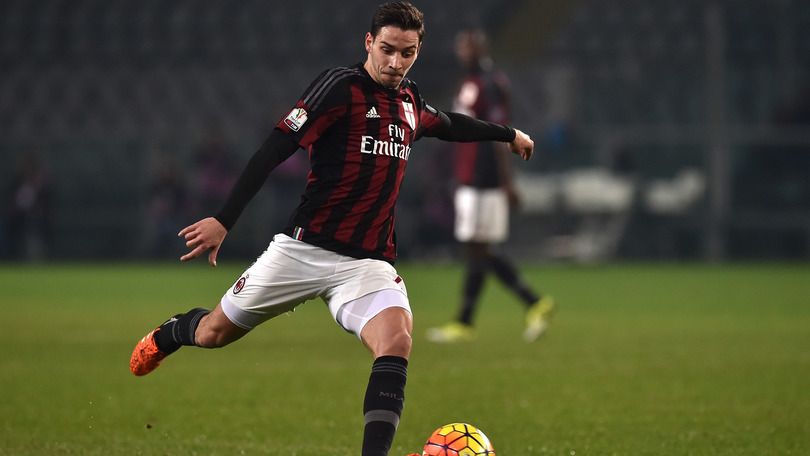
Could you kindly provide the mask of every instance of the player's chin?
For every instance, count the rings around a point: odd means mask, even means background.
[[[394,88],[398,87],[403,78],[402,76],[383,73],[382,78],[382,83],[385,87],[390,88]]]

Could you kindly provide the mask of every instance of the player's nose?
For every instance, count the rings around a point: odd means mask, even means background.
[[[391,58],[389,62],[389,66],[394,69],[399,69],[401,66],[401,58],[396,54],[391,57]]]

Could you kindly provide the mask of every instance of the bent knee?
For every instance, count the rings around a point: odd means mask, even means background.
[[[200,325],[195,333],[195,345],[204,348],[218,348],[223,347],[240,338],[249,331],[238,328],[234,329],[227,327],[213,327]]]
[[[195,335],[195,345],[204,348],[218,348],[227,345],[225,335],[220,331],[216,331],[208,329],[203,330],[198,330]]]
[[[375,350],[375,357],[390,355],[408,358],[410,354],[412,346],[412,337],[410,333],[404,330],[400,330],[392,334],[379,344],[377,350]]]
[[[233,324],[224,314],[218,306],[214,311],[202,318],[195,331],[195,337],[194,344],[199,347],[206,348],[217,348],[222,347],[242,337],[249,331]]]

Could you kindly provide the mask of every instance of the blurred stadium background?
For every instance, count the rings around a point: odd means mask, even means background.
[[[453,54],[453,36],[462,26],[482,26],[491,36],[495,60],[513,79],[515,123],[533,135],[538,145],[538,158],[517,168],[525,206],[515,220],[509,251],[525,260],[601,261],[619,259],[683,260],[806,259],[810,256],[810,17],[810,3],[794,0],[692,0],[548,1],[450,0],[416,3],[427,14],[426,46],[412,74],[430,102],[449,109],[459,73]],[[182,247],[173,237],[179,228],[218,208],[235,176],[272,127],[317,73],[328,66],[352,64],[364,58],[361,40],[375,2],[160,0],[5,0],[0,3],[0,177],[2,196],[0,259],[174,259]],[[407,259],[439,259],[453,256],[451,189],[446,144],[424,139],[412,161],[398,215],[401,256]],[[255,255],[283,225],[303,185],[304,154],[298,154],[274,174],[243,216],[221,256],[239,258]]]

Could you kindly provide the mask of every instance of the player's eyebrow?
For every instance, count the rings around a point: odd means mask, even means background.
[[[396,46],[393,45],[383,40],[381,40],[381,44],[389,47],[392,48],[396,49]],[[417,45],[412,45],[405,48],[401,49],[403,51],[412,50],[417,48]]]

